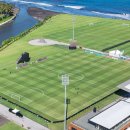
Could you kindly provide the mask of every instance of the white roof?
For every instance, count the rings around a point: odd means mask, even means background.
[[[15,108],[15,109],[11,111],[15,114],[19,112],[19,110]]]
[[[123,53],[121,51],[117,50],[112,50],[114,51],[110,51],[109,53],[119,54]]]
[[[130,117],[130,104],[129,102],[121,101],[111,107],[107,109],[101,113],[89,120],[91,121],[108,129],[111,129],[112,128],[123,120],[127,118],[129,115]]]
[[[130,90],[130,84],[129,84],[124,87]]]
[[[130,103],[130,98],[129,98],[125,100],[126,102]]]
[[[123,54],[124,53],[118,50],[114,50],[109,52],[109,56],[118,57],[122,56]]]
[[[119,88],[128,92],[130,92],[130,80],[128,80],[124,82],[117,86]]]

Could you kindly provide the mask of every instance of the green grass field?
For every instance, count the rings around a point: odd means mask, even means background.
[[[1,24],[11,19],[13,16],[10,16],[5,18],[1,20],[0,19],[0,24]]]
[[[130,21],[124,20],[109,19],[92,17],[78,16],[74,16],[76,17],[75,28],[75,39],[77,39],[78,43],[78,45],[98,50],[101,50],[110,46],[115,45],[122,42],[130,39],[130,31],[129,27],[130,25]],[[70,15],[58,15],[48,20],[48,21],[46,24],[33,32],[23,40],[22,40],[17,43],[26,42],[32,39],[39,38],[43,37],[60,41],[65,42],[69,42],[70,39],[72,39],[72,16]]]
[[[115,48],[110,50],[117,50],[115,49],[122,50],[123,51],[124,49],[124,55],[126,55],[130,56],[130,42],[126,44]]]
[[[10,122],[6,124],[5,124],[1,126],[0,125],[0,130],[25,130],[23,128],[11,122]]]
[[[43,37],[65,42],[69,41],[71,38],[72,29],[71,24],[72,20],[70,15],[58,15],[48,20],[46,24],[31,33],[23,38],[17,41],[8,47],[4,50],[0,52],[0,92],[9,98],[14,97],[11,99],[21,99],[20,104],[32,109],[38,112],[43,116],[51,120],[59,120],[63,119],[64,109],[64,89],[61,83],[61,75],[65,73],[69,74],[70,78],[70,84],[67,88],[67,97],[71,99],[71,104],[69,104],[68,113],[69,116],[88,106],[109,94],[117,90],[116,86],[125,81],[129,79],[130,75],[129,71],[130,69],[130,63],[125,62],[116,60],[108,59],[104,57],[95,56],[90,54],[86,54],[83,50],[70,51],[65,48],[56,46],[42,47],[30,46],[28,43],[29,40],[37,38],[43,38]],[[129,39],[129,35],[130,31],[127,26],[122,26],[122,23],[129,23],[129,21],[98,18],[76,16],[76,38],[78,41],[79,45],[91,48],[100,50],[107,47]],[[29,52],[31,56],[31,61],[34,61],[39,58],[40,58],[45,56],[49,58],[43,62],[39,63],[31,64],[26,67],[19,70],[15,69],[16,65],[16,61],[23,51]],[[96,23],[93,25],[89,25],[89,23]]]

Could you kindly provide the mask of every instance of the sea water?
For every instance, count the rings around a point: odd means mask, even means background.
[[[38,21],[34,19],[30,16],[28,15],[27,11],[26,11],[28,7],[37,7],[48,10],[65,13],[81,15],[94,16],[99,17],[114,18],[125,19],[130,20],[130,0],[2,0],[6,2],[15,4],[19,9],[20,7],[20,12],[16,18],[12,23],[5,25],[7,26],[0,27],[0,43],[4,40],[12,36],[15,36],[29,28],[35,25]]]
[[[95,16],[104,17],[119,18],[126,19],[130,19],[130,0],[7,0],[9,1],[19,3],[19,4],[31,6],[38,7],[45,9],[54,11],[59,12],[74,14],[83,15]]]

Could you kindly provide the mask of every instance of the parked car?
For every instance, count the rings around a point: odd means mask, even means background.
[[[20,112],[20,111],[15,108],[16,109],[9,108],[9,112],[14,113],[12,114],[17,114],[15,115],[22,118],[23,116]]]
[[[12,112],[14,110],[11,108],[9,108],[9,112]]]
[[[17,112],[16,115],[17,116],[22,118],[24,116],[19,112]]]

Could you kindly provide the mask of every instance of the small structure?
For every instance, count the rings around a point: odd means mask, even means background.
[[[42,43],[46,43],[45,39],[39,39],[39,42]]]
[[[25,52],[21,54],[21,56],[17,61],[16,65],[16,69],[26,66],[27,66],[27,62],[31,61],[30,60],[29,53],[27,52]]]
[[[130,93],[130,80],[128,80],[124,82],[117,86],[117,88],[121,89],[129,93]]]
[[[37,58],[36,63],[41,62],[42,62],[48,59],[48,57],[43,57],[38,59]]]
[[[126,98],[124,99],[119,101],[114,104],[109,105],[99,111],[87,113],[87,114],[81,117],[70,123],[69,128],[69,130],[126,130],[130,128],[130,98]]]
[[[31,61],[30,60],[29,53],[27,52],[23,52],[25,53],[22,53],[21,57],[18,59],[17,64],[27,62]]]
[[[117,58],[119,58],[124,55],[123,54],[124,52],[122,50],[122,52],[119,50],[114,50],[109,52],[109,56]]]
[[[95,126],[97,129],[104,130],[112,130],[110,129],[114,130],[117,129],[118,126],[126,121],[130,119],[130,102],[129,104],[128,100],[124,101],[121,101],[119,102],[107,109],[97,115],[90,119],[90,123],[91,121]]]
[[[71,40],[73,41],[70,41],[69,50],[73,50],[77,49],[76,41],[75,40]]]

